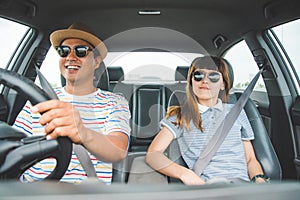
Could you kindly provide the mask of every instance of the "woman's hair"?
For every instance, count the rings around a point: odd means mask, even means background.
[[[206,69],[219,71],[222,75],[225,86],[225,90],[220,92],[220,97],[223,102],[228,102],[229,91],[232,86],[231,85],[228,67],[225,61],[221,58],[213,56],[206,56],[202,57],[198,57],[193,60],[189,69],[187,80],[186,91],[186,99],[182,106],[173,106],[169,107],[167,113],[166,117],[169,117],[173,115],[177,115],[176,123],[175,121],[174,124],[180,127],[184,127],[189,131],[191,119],[196,127],[203,131],[202,121],[198,107],[198,102],[197,97],[194,93],[192,88],[192,84],[193,72],[197,69]]]

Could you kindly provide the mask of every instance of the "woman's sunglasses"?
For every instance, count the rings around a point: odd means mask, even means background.
[[[207,74],[203,71],[194,71],[193,73],[193,77],[195,81],[202,81],[206,76],[206,74],[208,78],[211,82],[215,83],[219,81],[220,79],[220,75],[221,77],[220,73],[216,72],[211,72]]]
[[[92,51],[92,49],[90,47],[82,45],[77,45],[79,46],[75,46],[73,49],[75,52],[76,56],[80,58],[85,57],[88,53],[88,51]],[[70,54],[71,50],[71,47],[67,46],[58,46],[57,45],[56,50],[58,53],[60,57],[66,57]]]

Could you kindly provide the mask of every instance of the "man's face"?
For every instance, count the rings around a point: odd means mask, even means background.
[[[94,58],[93,47],[87,42],[83,40],[79,39],[71,39],[67,39],[62,42],[61,46],[65,46],[69,47],[69,53],[64,57],[60,57],[59,64],[60,70],[66,81],[68,85],[68,82],[72,84],[77,85],[83,86],[87,84],[93,84],[94,70],[99,67],[100,61],[100,57]],[[88,49],[89,50],[85,50],[85,48]]]

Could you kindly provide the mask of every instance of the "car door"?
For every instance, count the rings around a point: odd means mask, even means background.
[[[259,70],[252,54],[244,39],[242,40],[227,51],[225,57],[231,64],[233,69],[234,73],[233,91],[244,91],[252,79],[256,74]],[[261,76],[251,94],[251,98],[256,105],[259,111],[269,135],[271,138],[271,122],[269,106],[269,100],[264,81]]]
[[[267,130],[271,139],[280,161],[283,169],[283,178],[292,179],[299,179],[300,169],[300,99],[299,86],[300,60],[298,48],[300,43],[298,35],[300,28],[300,20],[297,20],[278,26],[268,30],[258,30],[247,33],[242,41],[234,46],[226,53],[225,58],[230,61],[233,66],[235,76],[234,89],[243,91],[252,78],[258,70],[258,66],[260,62],[265,62],[265,70],[262,76],[251,95],[251,98],[255,103],[265,124]],[[240,53],[244,51],[242,58]]]
[[[297,177],[298,180],[300,177],[300,93],[299,87],[300,63],[299,50],[300,40],[299,36],[300,26],[300,20],[297,20],[275,27],[271,30],[274,35],[274,38],[277,39],[276,45],[282,54],[282,57],[288,73],[287,74],[289,80],[289,84],[290,88],[293,88],[291,95],[293,98],[293,103],[290,111],[292,119],[292,123],[293,131],[291,135],[293,140],[293,145],[294,155],[293,156]]]

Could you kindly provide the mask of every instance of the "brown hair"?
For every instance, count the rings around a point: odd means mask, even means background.
[[[202,122],[201,116],[198,107],[198,102],[197,98],[192,89],[192,75],[195,70],[200,68],[202,69],[206,69],[219,71],[222,75],[225,86],[225,90],[220,92],[220,97],[223,102],[228,102],[229,91],[231,87],[230,77],[228,67],[225,61],[221,58],[213,56],[206,56],[200,57],[195,58],[192,62],[188,73],[186,89],[186,99],[182,106],[173,106],[169,107],[167,113],[166,117],[169,117],[173,115],[177,115],[176,123],[175,121],[174,124],[180,126],[178,127],[183,127],[189,130],[190,126],[191,119],[196,127],[203,131]]]

